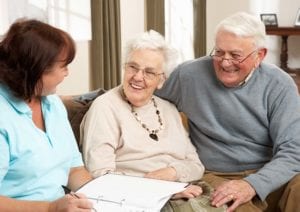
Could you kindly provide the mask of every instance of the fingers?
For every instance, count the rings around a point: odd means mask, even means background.
[[[238,206],[251,200],[256,194],[256,193],[252,186],[247,182],[243,180],[232,180],[227,182],[226,182],[217,187],[213,194],[211,198],[212,199],[212,203],[210,203],[214,206],[219,207],[225,204],[232,203],[228,209],[226,210],[229,212],[234,211]]]
[[[79,199],[86,199],[87,198],[85,194],[81,193],[69,193],[73,196],[74,196]]]
[[[191,185],[189,186],[183,191],[174,195],[172,198],[172,199],[187,198],[187,199],[194,198],[201,195],[203,191],[201,187],[196,185]]]
[[[189,186],[188,186],[186,190],[188,190],[189,193],[193,195],[193,197],[196,197],[202,194],[203,192],[202,188],[199,186],[195,185],[191,185]]]
[[[242,204],[238,199],[234,201],[232,205],[229,205],[231,206],[227,208],[226,212],[234,212],[237,207]]]
[[[218,207],[219,207],[227,203],[229,203],[236,200],[235,195],[233,194],[223,194],[219,193],[212,201],[212,205]]]
[[[87,199],[85,195],[80,193],[71,193],[66,196],[69,196],[73,199],[69,201],[71,204],[71,205],[75,205],[73,206],[81,209],[92,209],[93,207],[93,203]]]
[[[93,203],[90,201],[86,199],[79,199],[78,205],[77,203],[78,208],[85,209],[92,209],[93,207]]]
[[[83,197],[83,196],[79,194],[74,195],[74,193],[71,193],[66,195],[61,198],[54,201],[50,203],[48,212],[53,212],[72,211],[91,211],[93,205],[89,200],[85,198],[80,198]]]

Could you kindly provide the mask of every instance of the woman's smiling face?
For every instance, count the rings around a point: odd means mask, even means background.
[[[128,62],[127,60],[124,70],[123,85],[124,92],[129,102],[133,105],[138,107],[147,104],[151,98],[155,90],[161,86],[163,79],[164,81],[163,72],[164,56],[160,51],[148,49],[138,49],[131,52]]]

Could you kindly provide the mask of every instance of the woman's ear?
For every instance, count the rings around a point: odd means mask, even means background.
[[[159,83],[157,86],[157,89],[161,89],[166,79],[166,77],[164,73],[163,75],[161,75]]]

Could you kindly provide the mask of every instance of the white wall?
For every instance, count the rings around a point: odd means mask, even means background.
[[[120,2],[121,14],[121,47],[123,50],[125,43],[126,45],[126,41],[132,38],[137,34],[142,33],[145,29],[145,23],[144,19],[145,15],[144,8],[144,1],[138,0],[121,0]],[[123,78],[123,74],[122,72],[122,76]]]
[[[89,91],[90,89],[90,41],[77,41],[76,43],[76,47],[77,51],[74,60],[68,67],[69,71],[69,74],[64,80],[57,88],[57,93],[61,95],[75,95],[84,93]]]
[[[73,62],[69,66],[69,75],[60,85],[57,90],[57,93],[61,95],[74,95],[84,93],[90,91],[90,80],[89,75],[91,66],[90,63],[90,41],[84,41],[80,42],[76,42],[77,48],[77,53],[75,58]],[[120,5],[121,11],[121,33],[122,47],[126,40],[130,39],[135,35],[144,31],[144,1],[138,0],[122,0]]]
[[[144,1],[138,0],[121,0],[120,2],[121,14],[121,35],[122,45],[124,45],[125,41],[131,38],[137,34],[143,32],[145,28],[144,14]]]
[[[47,22],[68,32],[76,40],[77,53],[73,62],[69,66],[69,75],[57,89],[57,93],[63,95],[74,94],[78,94],[89,91],[90,82],[89,78],[90,68],[90,41],[91,36],[90,17],[90,1],[84,0],[78,0],[74,1],[70,0],[59,1],[49,0],[0,0],[0,38],[7,31],[9,27],[16,19],[21,17],[34,18]]]
[[[295,22],[296,14],[300,5],[300,0],[228,0],[224,1],[216,0],[207,0],[207,54],[214,47],[214,27],[224,18],[236,12],[241,11],[249,12],[255,14],[259,17],[260,13],[276,13],[279,25],[280,26],[293,26]],[[89,74],[90,70],[89,51],[89,42],[79,42],[77,49],[77,56],[70,66],[70,74],[58,89],[58,94],[74,94],[83,93],[89,91]],[[121,0],[121,23],[122,27],[121,30],[122,34],[121,39],[125,41],[137,33],[144,31],[144,1],[140,0]],[[289,56],[289,67],[296,68],[300,67],[300,36],[290,36],[288,40]],[[271,63],[280,64],[280,59],[279,57],[281,45],[281,39],[276,36],[268,36],[267,44],[269,49],[267,56],[265,60]]]
[[[300,7],[300,0],[242,0],[244,1],[236,0],[228,0],[224,1],[214,0],[208,0],[207,3],[207,53],[213,48],[214,44],[214,27],[224,18],[234,13],[239,11],[243,11],[251,13],[257,15],[259,18],[261,13],[273,13],[277,14],[277,17],[279,26],[293,26],[295,22],[297,12]],[[288,63],[289,67],[294,68],[300,68],[300,36],[290,36],[288,39],[288,53],[289,58]],[[268,50],[269,50],[265,61],[277,64],[275,65],[280,65],[281,38],[276,36],[268,36],[267,39]]]

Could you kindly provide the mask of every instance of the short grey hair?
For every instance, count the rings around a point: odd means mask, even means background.
[[[174,69],[177,64],[178,52],[166,42],[165,38],[159,33],[153,30],[149,30],[128,41],[125,46],[123,53],[123,63],[127,63],[130,58],[132,52],[136,50],[147,49],[156,50],[154,51],[159,51],[163,54],[164,58],[163,71],[167,79],[171,73]]]
[[[216,28],[215,33],[215,39],[217,34],[217,33],[221,31],[226,31],[234,34],[241,37],[253,37],[254,43],[254,45],[258,48],[265,48],[266,46],[266,35],[265,26],[263,22],[258,18],[252,15],[245,12],[239,12],[237,13],[232,15],[226,18],[219,23]]]

